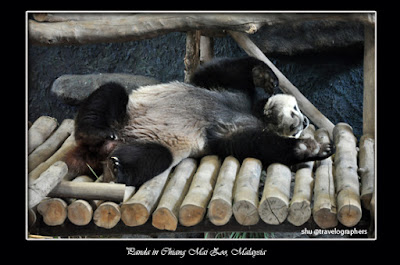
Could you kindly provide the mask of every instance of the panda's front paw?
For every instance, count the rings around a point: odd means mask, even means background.
[[[315,140],[311,138],[306,138],[304,139],[299,139],[299,141],[295,150],[298,158],[301,160],[307,161],[316,160],[321,160],[326,158],[332,155],[334,150],[333,146],[331,143],[327,143],[321,144],[319,143]]]
[[[334,152],[334,148],[333,144],[329,143],[323,143],[325,144],[320,144],[320,149],[318,153],[318,158],[322,160],[323,159],[327,158],[333,154]]]
[[[253,68],[252,71],[253,82],[256,87],[259,87],[264,88],[265,91],[270,94],[274,94],[274,88],[278,87],[279,83],[278,79],[271,69],[265,64],[261,65],[258,65]]]

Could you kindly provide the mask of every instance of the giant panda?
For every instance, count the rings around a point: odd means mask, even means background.
[[[75,137],[77,145],[67,156],[65,160],[71,171],[79,175],[88,170],[88,165],[97,172],[103,171],[106,182],[111,180],[133,186],[138,186],[157,175],[174,166],[187,157],[197,158],[210,154],[218,155],[222,158],[231,155],[240,160],[250,157],[260,159],[264,166],[277,162],[289,165],[307,161],[324,159],[332,154],[332,148],[330,144],[321,145],[313,139],[297,138],[308,124],[308,120],[301,112],[294,97],[289,95],[278,94],[270,96],[274,89],[278,87],[278,79],[266,64],[252,57],[216,60],[202,66],[193,74],[190,83],[175,82],[141,87],[128,93],[122,86],[116,83],[108,83],[101,86],[95,91],[81,104],[76,117]],[[256,87],[261,87],[267,97],[256,98]]]

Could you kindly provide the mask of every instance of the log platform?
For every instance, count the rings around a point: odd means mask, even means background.
[[[309,216],[306,220],[297,225],[287,219],[287,214],[283,215],[278,223],[271,223],[266,219],[264,219],[265,209],[261,207],[264,197],[268,197],[265,191],[278,192],[277,187],[265,181],[264,188],[264,194],[260,195],[258,188],[262,170],[267,171],[267,179],[274,178],[280,178],[281,171],[270,170],[271,166],[282,167],[286,170],[287,179],[285,186],[287,190],[285,197],[287,206],[292,203],[294,193],[289,191],[290,184],[298,179],[289,176],[294,175],[296,167],[291,168],[275,163],[266,169],[259,160],[252,158],[245,159],[242,164],[238,161],[236,169],[230,173],[234,175],[226,179],[225,174],[219,174],[221,161],[215,156],[208,156],[198,161],[200,167],[196,167],[195,159],[185,160],[181,164],[191,162],[194,166],[189,167],[178,164],[175,168],[169,169],[140,187],[135,187],[137,192],[132,191],[134,187],[127,187],[123,184],[101,183],[101,176],[96,183],[62,180],[54,187],[43,195],[43,200],[37,208],[38,215],[35,222],[29,226],[29,233],[44,236],[85,236],[89,237],[104,236],[116,237],[126,234],[149,234],[153,235],[164,233],[233,232],[302,232],[305,227],[309,230],[328,228],[320,225],[309,213],[310,209],[304,208],[304,216]],[[168,227],[156,224],[167,222],[167,215],[154,215],[155,210],[160,208],[162,194],[169,192],[169,186],[174,186],[177,174],[187,182],[182,184],[188,188],[179,189],[181,193],[176,201],[173,212],[176,217],[181,216],[186,211],[184,205],[192,193],[188,187],[200,176],[206,179],[210,179],[206,194],[202,200],[203,213],[190,226],[179,217],[179,223]],[[98,223],[98,219],[109,220],[109,211],[104,211],[104,216],[82,216],[85,220],[79,221],[79,216],[73,217],[78,219],[73,222],[67,218],[57,218],[58,222],[49,223],[52,212],[42,210],[44,204],[49,201],[49,197],[56,200],[62,198],[67,202],[62,209],[66,216],[74,199],[93,205],[93,200],[101,200],[95,204],[112,204],[116,213],[123,213],[121,218],[115,218],[104,226]],[[215,194],[222,192],[215,187],[221,186],[230,187],[223,192],[232,195],[226,196],[230,201],[224,207],[228,207],[229,212],[235,212],[235,193],[239,192],[241,185],[249,185],[255,181],[251,179],[256,179],[256,187],[241,193],[241,202],[251,202],[255,204],[252,214],[257,221],[248,223],[243,221],[238,214],[229,215],[223,225],[214,224],[210,217],[210,203]],[[338,224],[334,227],[330,226],[329,229],[351,229],[355,227],[367,230],[370,226],[371,215],[363,208],[355,222],[351,224],[341,221],[340,210],[337,215]],[[133,207],[130,211],[124,211],[126,207],[131,207],[133,201],[137,201],[138,195],[142,201],[150,201],[155,202],[144,212]],[[144,192],[155,180],[158,184],[160,192]],[[48,170],[41,174],[34,183],[40,183],[41,178],[48,178],[52,171]],[[360,200],[360,191],[351,193],[351,199],[356,196]],[[330,167],[331,174],[339,179],[338,173]],[[141,222],[127,223],[132,217],[142,221]],[[30,215],[35,215],[36,206],[31,206]],[[315,194],[311,194],[311,206],[316,205],[314,202]],[[346,201],[346,194],[340,193],[340,200]],[[58,160],[51,167],[65,163]],[[352,155],[357,155],[354,146],[352,150]],[[323,216],[319,216],[319,221],[324,223]],[[368,157],[374,157],[372,150],[363,152],[372,152]],[[252,178],[242,177],[249,173]],[[336,166],[339,167],[342,162],[338,161]],[[339,197],[334,194],[333,196],[336,201]],[[337,127],[344,126],[341,122]],[[258,201],[262,202],[258,208]],[[333,216],[326,216],[329,220]],[[351,131],[346,132],[352,136]],[[218,211],[214,206],[213,211]],[[364,159],[365,155],[359,158]],[[65,172],[63,175],[70,175]],[[251,163],[255,163],[254,167]]]

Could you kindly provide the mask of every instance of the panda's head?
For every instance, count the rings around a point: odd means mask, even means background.
[[[270,97],[265,105],[264,109],[264,113],[267,123],[267,128],[272,131],[282,136],[298,138],[304,129],[308,128],[309,122],[307,117],[302,114],[299,108],[296,100],[293,96],[284,94],[278,94]]]

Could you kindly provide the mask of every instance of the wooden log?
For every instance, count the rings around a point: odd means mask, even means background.
[[[185,226],[193,226],[199,223],[203,218],[206,212],[206,208],[212,195],[213,187],[214,189],[215,184],[221,164],[221,162],[218,157],[219,156],[211,155],[210,156],[206,156],[201,159],[199,167],[195,175],[194,176],[188,192],[186,196],[181,205],[179,212],[179,223]]]
[[[38,206],[37,209],[39,213],[43,216],[43,220],[46,225],[51,226],[62,225],[67,217],[67,203],[63,200],[59,198],[48,198],[46,199],[41,201]]]
[[[292,224],[296,226],[301,226],[310,219],[311,215],[311,207],[312,193],[314,185],[314,178],[313,174],[314,160],[309,162],[305,162],[297,165],[298,169],[295,176],[295,184],[292,198],[289,205],[289,210],[287,220]],[[311,125],[305,130],[304,130],[301,136],[303,138],[314,138],[315,127]]]
[[[234,190],[233,202],[233,206],[232,210],[236,221],[242,225],[254,225],[258,223],[259,219],[259,215],[257,209],[259,204],[258,191],[258,185],[259,185],[262,168],[262,164],[260,160],[252,158],[246,158],[243,162],[238,174],[235,185]]]
[[[31,181],[36,179],[46,170],[54,163],[63,159],[66,153],[76,146],[74,134],[73,134],[68,137],[60,148],[49,158],[44,162],[43,162],[33,170],[29,173],[29,180]]]
[[[68,172],[68,168],[66,164],[62,161],[58,161],[51,166],[45,171],[41,174],[39,178],[29,184],[28,188],[29,208],[31,208],[35,206],[48,195],[53,188],[57,186],[59,182],[63,179]]]
[[[290,192],[291,172],[289,168],[285,165],[277,163],[272,163],[267,169],[267,174],[264,186],[264,189],[258,210],[260,216],[263,221],[269,224],[278,225],[285,221],[288,214],[288,211]]]
[[[279,80],[279,86],[282,91],[287,94],[293,95],[296,99],[300,108],[309,119],[317,126],[321,128],[326,128],[330,134],[330,138],[332,138],[332,131],[335,125],[327,118],[305,97],[276,67],[264,54],[251,40],[246,34],[238,32],[233,31],[229,31],[229,33],[232,37],[247,54],[260,60],[266,63],[272,70],[276,75]]]
[[[197,161],[191,158],[189,158],[182,160],[175,169],[165,189],[158,205],[152,216],[152,225],[160,230],[164,230],[175,231],[177,227],[178,223],[178,219],[179,209],[183,200],[186,195],[193,177],[196,171],[197,167]]]
[[[200,39],[200,57],[199,55],[200,64],[203,64],[208,62],[212,60],[214,56],[214,42],[212,37],[205,36],[201,36]]]
[[[317,163],[317,168],[315,174],[314,199],[314,203],[312,213],[313,219],[318,226],[324,229],[336,227],[338,222],[337,219],[337,210],[336,201],[334,180],[333,176],[332,157],[329,157]],[[322,144],[330,142],[328,133],[326,129],[321,128],[315,132],[315,137],[318,142]]]
[[[361,178],[361,201],[364,207],[369,210],[370,208],[370,204],[375,185],[375,164],[374,166],[375,158],[374,160],[375,151],[374,153],[375,142],[371,135],[363,135],[360,140],[359,149],[359,167],[358,172]]]
[[[121,219],[121,214],[120,205],[114,202],[106,201],[107,202],[101,201],[95,201],[97,207],[93,215],[93,220],[96,226],[108,229],[115,227]],[[135,192],[136,188],[132,186],[126,186],[123,202],[125,202],[131,198]]]
[[[375,189],[374,191],[371,200],[369,209],[370,211],[371,220],[370,222],[369,237],[375,238],[376,223],[375,216],[375,202],[376,204],[375,197]]]
[[[57,120],[51,117],[47,116],[41,116],[36,120],[28,131],[28,154],[29,154],[45,141],[51,134],[57,126]]]
[[[85,200],[79,199],[73,199],[71,203],[68,206],[68,214],[67,216],[69,220],[72,223],[78,226],[82,226],[86,225],[91,221],[93,214],[93,207],[96,207],[93,202],[93,201],[90,202]],[[87,176],[83,175],[84,176],[79,176],[72,180],[72,182],[77,183],[83,183],[94,182],[92,181],[94,180]]]
[[[376,90],[375,81],[376,66],[375,53],[375,24],[372,25],[364,26],[364,66],[363,71],[364,75],[363,83],[364,87],[363,94],[363,133],[364,135],[368,134],[375,138],[375,114],[376,116],[375,99]]]
[[[171,169],[171,167],[152,179],[148,181],[143,184],[132,198],[127,201],[121,205],[121,218],[125,225],[130,226],[138,226],[146,223],[151,214],[156,207],[166,183]]]
[[[218,226],[225,225],[230,219],[233,213],[232,209],[233,191],[234,185],[238,172],[240,168],[240,164],[238,160],[231,156],[225,157],[225,159],[220,169],[216,184],[214,190],[213,195],[210,201],[208,208],[208,217],[213,224]]]
[[[200,38],[201,36],[200,31],[196,30],[198,31],[190,31],[186,33],[186,52],[184,60],[185,69],[184,70],[184,82],[189,83],[192,75],[197,68],[200,63]]]
[[[90,200],[107,200],[120,202],[123,200],[125,191],[125,184],[103,183],[92,183],[80,182],[62,181],[48,194],[49,197],[76,198]]]
[[[105,42],[118,42],[139,40],[159,36],[170,32],[199,30],[212,31],[234,30],[249,33],[255,33],[258,29],[264,25],[270,25],[284,23],[292,23],[298,21],[314,20],[355,21],[367,24],[372,24],[369,14],[352,14],[348,13],[318,14],[279,13],[249,14],[205,14],[147,14],[123,15],[117,14],[116,16],[108,15],[106,20],[99,18],[100,14],[88,14],[86,18],[73,21],[70,18],[64,19],[68,21],[52,23],[43,23],[32,20],[28,20],[29,41],[35,44],[51,45],[68,44],[83,44]],[[53,17],[62,16],[62,14],[54,14]],[[89,16],[97,16],[92,18]]]
[[[42,144],[33,151],[28,157],[28,171],[30,172],[40,164],[46,160],[57,151],[58,148],[62,145],[66,138],[70,136],[74,130],[74,120],[70,119],[65,119],[61,124],[57,130]]]
[[[357,170],[357,157],[356,140],[351,126],[345,123],[338,123],[333,130],[333,134],[336,150],[334,161],[335,168],[334,169],[335,182],[337,198],[338,214],[338,219],[344,226],[351,227],[357,224],[361,218],[362,213],[360,199],[360,191]]]

